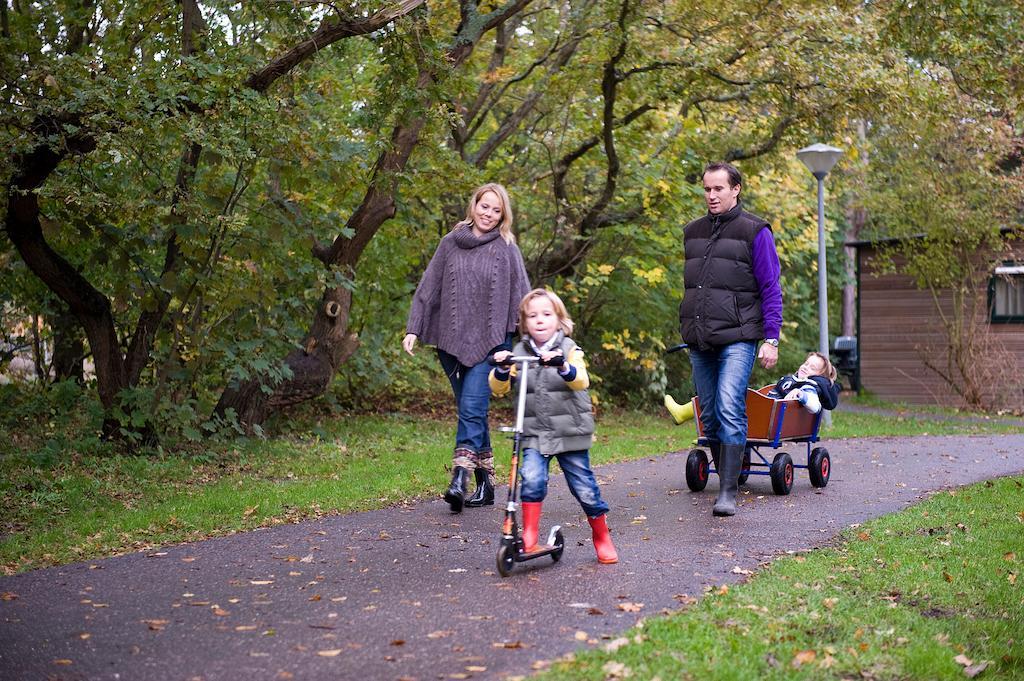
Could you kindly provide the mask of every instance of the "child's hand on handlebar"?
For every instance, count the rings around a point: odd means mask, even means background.
[[[554,366],[563,371],[568,371],[565,361],[563,350],[559,349],[558,350],[546,352],[541,354],[541,364],[548,366]]]
[[[493,363],[497,365],[501,365],[505,363],[507,359],[513,356],[512,352],[504,350],[496,352],[493,356]]]

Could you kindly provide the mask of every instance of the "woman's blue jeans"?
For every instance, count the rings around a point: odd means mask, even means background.
[[[568,451],[556,455],[570,490],[588,517],[595,518],[608,512],[609,508],[602,498],[596,480],[589,463],[589,450]],[[549,472],[550,457],[542,455],[538,449],[526,448],[523,452],[523,457],[520,472],[522,481],[520,497],[523,502],[540,502],[546,498]]]
[[[484,451],[492,451],[488,420],[489,402],[491,393],[488,379],[491,367],[488,360],[498,350],[511,350],[513,334],[507,332],[504,342],[491,350],[483,361],[471,367],[461,364],[456,357],[442,350],[437,350],[438,358],[450,382],[454,394],[458,415],[455,447],[468,449],[477,454]]]
[[[704,351],[693,348],[689,349],[693,379],[700,403],[701,421],[705,437],[709,440],[726,444],[746,444],[747,433],[746,393],[756,354],[757,343],[742,341]]]

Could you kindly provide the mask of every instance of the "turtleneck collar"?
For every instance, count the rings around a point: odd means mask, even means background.
[[[484,245],[493,241],[500,236],[500,232],[497,227],[479,237],[474,234],[472,224],[468,223],[463,223],[453,231],[454,239],[455,244],[460,248],[465,249],[472,249]]]

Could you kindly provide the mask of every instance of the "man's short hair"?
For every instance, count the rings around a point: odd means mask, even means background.
[[[705,168],[702,177],[708,173],[723,170],[727,173],[729,180],[730,187],[735,187],[742,184],[742,177],[740,171],[734,166],[725,162],[711,162]]]

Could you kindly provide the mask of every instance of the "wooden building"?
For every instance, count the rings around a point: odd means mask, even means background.
[[[855,248],[857,255],[857,327],[860,382],[864,389],[887,401],[965,407],[967,402],[939,374],[947,365],[951,345],[941,317],[952,318],[956,313],[952,292],[942,291],[936,301],[930,291],[917,288],[911,277],[900,271],[901,260],[895,259],[897,273],[882,273],[878,256],[879,242],[862,241],[846,244]],[[987,406],[1018,412],[1024,411],[1024,233],[1004,230],[1006,250],[978,255],[979,280],[974,299],[963,306],[976,305],[971,340],[976,343],[975,360],[970,369],[980,381]]]

